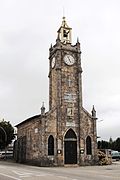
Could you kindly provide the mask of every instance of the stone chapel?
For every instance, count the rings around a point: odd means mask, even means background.
[[[26,163],[30,163],[35,164],[41,166],[54,166],[77,165],[90,165],[96,164],[97,160],[97,147],[96,116],[96,112],[94,106],[91,113],[84,109],[82,103],[82,78],[81,55],[81,50],[79,40],[77,40],[76,44],[72,46],[72,28],[69,27],[66,20],[64,16],[60,27],[57,32],[58,34],[55,45],[51,46],[49,50],[49,111],[45,112],[44,103],[41,108],[41,114],[36,115],[25,120],[16,125],[17,129],[17,140],[15,143],[15,156],[16,162]]]

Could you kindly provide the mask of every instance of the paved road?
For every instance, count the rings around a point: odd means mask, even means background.
[[[109,166],[96,166],[78,167],[66,167],[50,168],[38,167],[32,166],[28,166],[20,164],[12,163],[8,162],[0,161],[0,180],[120,180],[120,162],[116,162]]]

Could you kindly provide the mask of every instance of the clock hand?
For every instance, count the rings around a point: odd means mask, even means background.
[[[68,56],[69,62],[71,62],[71,60]]]

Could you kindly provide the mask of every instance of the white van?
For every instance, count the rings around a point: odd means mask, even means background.
[[[5,151],[1,151],[0,154],[0,159],[5,159],[5,157],[9,159],[13,158],[13,151],[6,151],[6,154]]]

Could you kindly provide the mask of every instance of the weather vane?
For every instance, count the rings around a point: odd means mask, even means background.
[[[63,17],[65,17],[65,9],[63,5]]]

